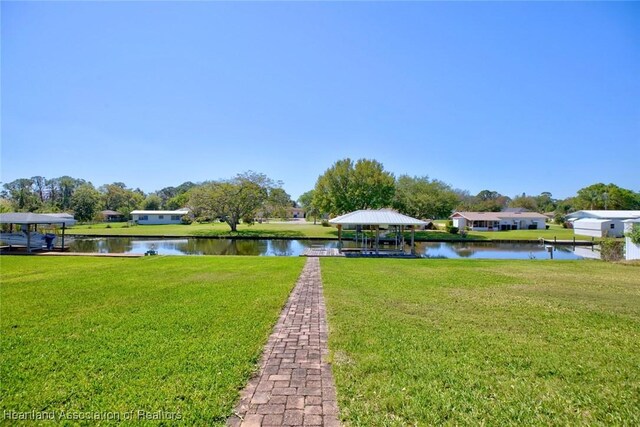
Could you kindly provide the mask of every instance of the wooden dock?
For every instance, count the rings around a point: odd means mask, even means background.
[[[594,246],[594,241],[576,240],[575,239],[571,240],[547,239],[542,238],[539,240],[543,244],[548,245],[552,245],[575,246]]]
[[[310,257],[344,257],[344,254],[340,252],[337,248],[315,247],[311,247],[306,249],[305,249],[301,256]]]

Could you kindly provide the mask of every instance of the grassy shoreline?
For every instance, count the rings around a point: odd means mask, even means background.
[[[263,239],[338,240],[338,233],[336,228],[308,223],[266,223],[250,225],[240,224],[237,232],[231,232],[226,224],[217,223],[209,224],[175,225],[140,225],[129,227],[124,223],[102,224],[76,226],[67,230],[67,234],[78,236],[108,237],[112,236],[125,237],[138,237],[175,238],[179,237],[237,239]],[[549,240],[553,239],[571,241],[575,238],[577,242],[591,242],[592,238],[585,236],[575,236],[572,229],[566,229],[552,224],[548,230],[518,230],[487,232],[471,232],[465,237],[440,230],[431,230],[417,231],[415,235],[416,241],[452,242],[459,241],[482,241],[486,242],[497,241],[526,241],[537,242],[541,238]],[[353,237],[353,232],[345,231],[342,238],[348,239]],[[411,233],[406,233],[406,238],[409,239]]]
[[[1,256],[2,272],[0,318],[0,411],[36,412],[96,412],[163,411],[181,414],[183,423],[200,425],[223,424],[232,411],[241,390],[254,370],[262,349],[301,270],[304,259],[282,257],[153,257],[130,259],[75,257],[23,257]]]
[[[321,259],[328,319],[331,330],[329,341],[339,402],[344,420],[352,425],[597,425],[601,424],[636,425],[640,422],[640,371],[640,300],[639,265],[609,264],[597,261],[559,261],[552,263],[536,261],[468,260],[349,260]]]

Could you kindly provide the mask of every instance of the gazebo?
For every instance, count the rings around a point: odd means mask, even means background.
[[[62,231],[62,235],[61,250],[64,250],[65,227],[70,225],[74,225],[77,221],[71,215],[63,213],[40,214],[30,213],[2,213],[0,216],[0,225],[9,224],[9,233],[13,232],[13,225],[18,225],[22,227],[25,232],[27,252],[31,252],[31,234],[30,229],[33,225],[36,231],[38,225],[61,225]]]
[[[348,213],[330,220],[329,223],[337,226],[338,230],[339,246],[342,251],[342,231],[343,227],[356,227],[356,241],[358,241],[358,235],[361,230],[360,237],[361,246],[360,251],[364,251],[368,250],[369,243],[373,245],[371,249],[376,255],[380,255],[380,229],[394,229],[396,238],[395,241],[396,251],[399,245],[403,253],[404,251],[404,231],[407,229],[411,230],[411,254],[415,256],[415,226],[427,226],[427,222],[407,216],[390,209],[380,209],[378,210],[360,210]],[[368,239],[367,234],[363,231],[368,228],[375,231],[375,239]]]

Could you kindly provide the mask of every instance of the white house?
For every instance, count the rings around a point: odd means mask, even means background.
[[[185,208],[186,209],[172,210],[135,210],[131,212],[132,217],[135,222],[141,225],[175,224],[180,224],[184,215],[188,214],[189,210]]]
[[[636,210],[580,210],[567,215],[567,220],[573,223],[574,234],[596,237],[602,237],[606,236],[613,237],[622,237],[624,234],[624,220],[640,218],[640,211]]]
[[[545,229],[546,216],[542,214],[534,212],[455,212],[451,217],[454,226],[462,230],[467,227],[474,231],[492,231],[526,229]]]
[[[636,260],[640,259],[640,244],[636,244],[632,242],[630,237],[625,237],[625,256],[626,260]],[[638,219],[631,219],[623,221],[625,233],[629,233],[634,225],[640,226],[640,218]]]

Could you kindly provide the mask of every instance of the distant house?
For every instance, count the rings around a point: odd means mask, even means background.
[[[640,259],[640,245],[632,242],[630,237],[625,237],[625,256],[626,260],[636,260]],[[640,227],[640,218],[638,219],[629,219],[623,221],[624,226],[625,234],[631,232],[632,227],[636,224]]]
[[[116,211],[110,210],[104,210],[100,212],[101,218],[102,216],[103,221],[108,222],[117,222],[124,221],[125,219],[124,215]]]
[[[301,208],[293,207],[289,208],[288,207],[287,213],[289,218],[297,219],[306,217],[305,216],[305,210]]]
[[[131,212],[133,221],[141,225],[175,224],[181,224],[183,216],[189,213],[189,209],[181,209],[177,210],[135,210]]]
[[[456,212],[450,216],[454,226],[464,230],[467,226],[471,231],[497,231],[527,229],[545,229],[546,216],[542,214],[534,212],[521,212]]]
[[[567,220],[573,224],[574,234],[596,237],[622,237],[624,234],[624,220],[640,218],[640,211],[634,210],[582,210],[571,213],[567,215]]]

